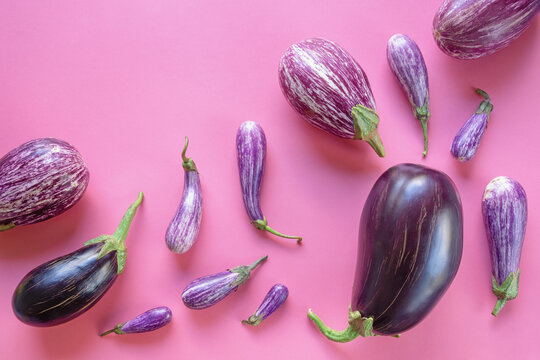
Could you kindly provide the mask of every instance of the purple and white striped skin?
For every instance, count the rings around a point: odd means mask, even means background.
[[[415,118],[419,120],[423,129],[424,145],[423,157],[427,155],[428,144],[427,129],[427,123],[430,117],[429,104],[429,89],[427,69],[421,52],[418,46],[412,39],[405,35],[401,34],[395,34],[389,40],[387,46],[387,57],[390,68],[400,83],[402,88],[406,94],[414,113]]]
[[[188,139],[186,136],[185,145],[182,154],[184,173],[184,185],[183,194],[178,208],[167,229],[165,237],[168,248],[175,253],[184,253],[190,249],[194,243],[198,235],[202,216],[202,192],[201,185],[197,168],[193,160],[185,156],[188,144]]]
[[[520,273],[519,268],[522,247],[525,234],[527,219],[527,201],[526,194],[523,188],[516,180],[503,175],[492,180],[486,187],[482,201],[482,210],[490,252],[492,264],[492,280],[493,292],[497,297],[497,302],[492,314],[496,316],[508,300],[512,300],[517,297]]]
[[[196,279],[186,286],[182,293],[182,299],[185,305],[190,309],[199,310],[213,306],[234,291],[250,277],[251,272],[260,264],[266,260],[268,256],[264,256],[249,266],[242,265],[226,271]]]
[[[357,139],[367,141],[381,158],[385,156],[385,151],[377,129],[379,118],[376,110],[375,101],[367,77],[362,69],[352,56],[334,42],[318,38],[313,38],[294,44],[287,49],[281,59],[279,67],[279,80],[282,91],[289,103],[303,118],[316,127],[334,135],[348,139]]]
[[[151,309],[124,323],[118,324],[112,329],[111,329],[99,335],[102,337],[113,332],[120,335],[126,334],[150,332],[158,329],[168,324],[172,318],[172,312],[168,307],[162,306]]]
[[[248,320],[243,320],[242,323],[255,326],[259,325],[260,323],[273,313],[284,303],[288,296],[288,290],[286,286],[281,284],[275,284],[269,291],[262,302],[259,307],[254,314],[249,317]]]
[[[457,133],[452,143],[450,152],[454,157],[460,161],[468,161],[475,155],[482,137],[487,127],[490,114],[493,108],[493,106],[487,93],[486,93],[480,89],[476,89],[476,92],[486,98],[481,103],[474,114],[469,118]]]
[[[89,179],[89,173],[79,152],[72,146],[63,140],[52,138],[38,138],[25,143],[12,150],[0,159],[0,232],[21,225],[26,225],[46,220],[62,213],[77,203],[86,189]]]
[[[241,187],[244,204],[249,217],[254,226],[258,229],[267,231],[275,235],[286,238],[295,239],[300,244],[302,239],[301,237],[285,235],[275,230],[268,226],[268,222],[262,213],[260,206],[260,189],[264,172],[266,153],[266,138],[263,129],[258,123],[251,121],[246,121],[240,125],[237,133],[236,144]]]
[[[438,46],[442,51],[451,56],[460,59],[474,59],[491,54],[507,46],[524,32],[540,9],[540,0],[445,0],[435,16],[433,22],[433,33]]]

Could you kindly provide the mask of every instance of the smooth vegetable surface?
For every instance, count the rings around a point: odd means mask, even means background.
[[[247,320],[243,320],[242,323],[255,326],[259,325],[260,323],[273,313],[284,303],[288,296],[288,290],[286,286],[281,284],[275,284],[269,291],[262,302],[259,307],[254,314],[250,316]]]
[[[112,329],[100,334],[101,337],[113,332],[120,335],[127,334],[148,332],[156,330],[168,324],[172,318],[172,312],[168,307],[163,306],[151,309],[124,323],[118,324]]]

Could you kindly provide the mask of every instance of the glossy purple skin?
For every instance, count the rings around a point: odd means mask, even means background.
[[[477,114],[476,113],[472,115],[460,129],[453,140],[451,147],[451,154],[457,159],[461,161],[469,161],[476,153],[481,139],[487,127],[489,115],[485,113]]]
[[[438,11],[433,21],[433,33],[438,46],[445,53],[458,59],[474,59],[491,54],[507,46],[524,32],[540,9],[540,0],[445,0]]]
[[[248,320],[242,322],[251,325],[257,325],[264,320],[278,309],[284,303],[288,296],[288,290],[286,286],[281,284],[275,284],[269,291],[262,302],[259,307],[254,314],[250,316]]]
[[[134,333],[140,333],[152,331],[156,330],[166,325],[171,321],[172,317],[172,313],[170,309],[165,306],[157,307],[147,311],[128,321],[122,325],[120,329],[121,333],[125,334]]]
[[[191,282],[182,292],[182,300],[187,307],[191,309],[199,310],[207,308],[216,304],[238,288],[239,284],[235,286],[233,284],[238,278],[239,274],[231,271],[224,271],[219,273],[199,278]]]
[[[0,230],[6,230],[14,226],[30,224],[46,220],[62,213],[77,203],[86,189],[89,178],[89,173],[80,154],[73,146],[62,140],[51,138],[41,138],[29,141],[12,150],[0,160]]]

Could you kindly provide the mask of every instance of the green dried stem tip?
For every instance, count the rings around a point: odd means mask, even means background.
[[[317,326],[323,335],[327,337],[330,340],[343,343],[352,341],[359,336],[365,337],[374,336],[373,329],[373,318],[371,317],[367,318],[362,316],[359,311],[352,312],[349,308],[349,324],[345,330],[339,331],[334,330],[326,326],[318,316],[313,313],[311,309],[308,310],[308,316]]]
[[[353,119],[354,129],[355,133],[354,138],[356,140],[363,140],[369,143],[376,152],[378,156],[383,157],[385,156],[385,150],[378,132],[379,117],[375,110],[366,107],[362,105],[358,104],[351,109],[351,115]]]
[[[182,161],[183,159],[182,165],[185,171],[194,171],[198,173],[197,167],[196,166],[194,162],[191,158],[186,157],[186,153],[189,142],[189,140],[187,136],[185,138],[185,145],[182,152]]]

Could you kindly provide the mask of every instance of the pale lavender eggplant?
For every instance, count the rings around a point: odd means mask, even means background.
[[[242,323],[255,326],[259,325],[260,323],[273,313],[284,303],[288,296],[288,290],[286,286],[281,284],[275,284],[269,291],[262,302],[259,307],[254,314],[249,317],[248,320],[243,320]]]
[[[492,313],[495,317],[507,301],[517,298],[520,272],[519,267],[522,248],[526,229],[527,217],[527,201],[526,194],[522,186],[515,180],[503,175],[492,180],[486,187],[482,201],[482,210],[490,252],[492,265],[492,290],[498,300]]]
[[[168,324],[172,318],[172,312],[168,307],[164,306],[158,307],[149,310],[126,322],[117,325],[112,329],[111,329],[99,335],[104,336],[113,332],[120,335],[126,334],[150,332],[158,329]]]
[[[444,53],[459,59],[474,59],[491,54],[507,46],[524,32],[530,24],[540,9],[540,0],[445,0],[439,9],[433,20],[433,33],[437,44]]]
[[[478,107],[475,113],[468,119],[455,136],[451,146],[451,154],[460,161],[469,161],[476,153],[481,139],[487,127],[490,114],[493,108],[493,105],[487,93],[486,93],[480,89],[476,89],[477,93],[484,97],[484,99]]]
[[[282,56],[279,67],[279,80],[282,91],[289,103],[303,118],[316,127],[341,138],[363,140],[369,143],[380,157],[385,157],[385,151],[377,129],[379,121],[374,99],[368,79],[363,70],[353,57],[337,44],[329,40],[314,38],[294,44],[288,48]]]
[[[202,192],[201,185],[197,168],[193,160],[186,157],[186,152],[189,140],[186,136],[185,145],[182,154],[184,174],[184,187],[182,197],[178,208],[167,229],[165,237],[168,248],[175,253],[184,253],[190,249],[194,243],[198,235],[202,216]]]
[[[260,190],[265,167],[266,151],[266,138],[263,129],[258,123],[251,121],[247,121],[242,123],[238,130],[236,140],[238,163],[241,187],[244,204],[248,215],[252,223],[257,229],[267,231],[275,235],[286,238],[295,239],[300,243],[302,239],[301,237],[285,235],[275,230],[268,226],[268,222],[262,213],[260,206]]]
[[[427,69],[421,52],[417,44],[408,36],[401,34],[395,34],[389,40],[387,46],[387,59],[390,67],[406,94],[414,113],[415,118],[420,121],[422,127],[424,140],[424,147],[423,156],[427,155],[428,146],[427,125],[430,116],[429,103],[429,89]]]
[[[188,308],[198,310],[204,309],[212,306],[222,300],[246,281],[250,276],[251,272],[260,264],[266,260],[268,256],[264,256],[249,266],[241,265],[229,270],[196,279],[186,286],[182,293],[182,299],[184,303]]]
[[[53,138],[38,138],[25,143],[7,153],[0,161],[0,232],[21,225],[26,225],[43,221],[62,213],[77,203],[85,192],[89,178],[89,173],[80,154],[73,146],[62,140]]]

